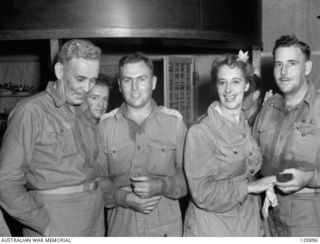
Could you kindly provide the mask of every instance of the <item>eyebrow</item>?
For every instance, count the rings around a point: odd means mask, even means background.
[[[76,75],[77,78],[81,78],[86,79],[88,77],[80,75]]]

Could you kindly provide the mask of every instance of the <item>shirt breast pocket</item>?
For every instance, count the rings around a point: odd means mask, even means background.
[[[217,147],[215,155],[216,161],[216,165],[220,165],[217,169],[218,171],[219,179],[227,179],[244,174],[246,172],[247,166],[244,159],[245,159],[244,150],[242,149],[243,145],[228,145],[222,144]]]
[[[44,128],[45,133],[43,135],[40,142],[42,148],[45,149],[47,148],[47,152],[51,152],[61,156],[63,158],[73,156],[78,154],[79,152],[78,148],[77,143],[74,137],[74,133],[73,126],[68,126],[68,128],[63,127],[57,128],[47,123]]]
[[[175,164],[175,153],[176,149],[175,144],[169,141],[165,141],[154,139],[148,139],[147,142],[147,168],[148,172],[152,175],[163,176],[168,176],[173,175],[176,173]]]
[[[294,128],[291,148],[288,148],[288,155],[293,155],[295,163],[299,166],[308,168],[315,164],[319,162],[320,158],[320,123],[300,122],[294,123]]]
[[[111,147],[111,151],[108,151],[109,167],[109,173],[113,176],[118,176],[123,174],[123,173],[127,174],[130,170],[133,158],[132,159],[133,151],[133,147],[134,149],[133,142],[126,140],[122,141],[115,142]]]

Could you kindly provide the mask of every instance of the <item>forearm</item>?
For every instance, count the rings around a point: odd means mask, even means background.
[[[113,182],[110,178],[106,177],[104,177],[101,181],[103,191],[104,199],[104,203],[106,208],[112,208],[120,206],[125,208],[127,207],[126,198],[127,194],[129,194],[129,192],[121,189],[113,183]]]
[[[308,187],[315,188],[319,188],[320,186],[320,172],[318,168],[316,168],[311,172],[309,172],[313,174],[310,181],[307,186]]]
[[[28,192],[27,192],[23,186],[17,187],[18,186],[13,186],[9,188],[0,188],[0,203],[3,208],[11,215],[20,222],[25,225],[33,229],[42,235],[49,223],[49,218],[46,210],[45,209],[43,204],[38,201]]]
[[[193,199],[197,206],[204,209],[208,211],[220,213],[227,212],[231,210],[237,206],[241,204],[247,199],[248,193],[248,187],[247,180],[243,177],[238,177],[230,180],[220,181],[213,181],[209,179],[198,182],[189,182],[191,194]]]
[[[162,187],[162,195],[169,198],[175,199],[179,199],[187,194],[187,186],[185,178],[183,172],[181,168],[178,168],[176,174],[172,176],[168,176],[161,179]]]

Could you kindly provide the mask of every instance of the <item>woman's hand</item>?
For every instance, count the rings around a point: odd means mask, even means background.
[[[265,177],[258,180],[254,181],[248,183],[248,193],[252,193],[255,194],[263,192],[267,190],[268,189],[273,187],[276,181],[276,177],[274,176],[267,176],[269,177]]]

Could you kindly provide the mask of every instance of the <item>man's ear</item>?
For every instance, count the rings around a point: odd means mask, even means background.
[[[252,95],[253,100],[257,100],[260,96],[260,92],[261,91],[257,90],[253,92]]]
[[[306,76],[309,75],[312,69],[312,62],[313,61],[309,60],[307,62],[306,60],[305,67],[305,74]]]
[[[54,67],[55,74],[57,79],[60,80],[61,80],[61,79],[63,75],[63,65],[59,62],[57,62]]]
[[[120,93],[122,92],[121,87],[121,82],[119,77],[118,80],[118,85]]]
[[[247,84],[246,82],[245,91],[246,92],[249,90],[250,86],[249,81]]]
[[[156,87],[157,81],[157,77],[155,76],[153,76],[152,81],[152,89],[153,91]]]

